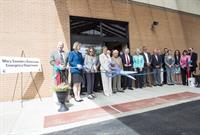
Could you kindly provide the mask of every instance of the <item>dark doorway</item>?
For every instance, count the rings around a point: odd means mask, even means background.
[[[119,50],[122,50],[122,46],[123,46],[121,43],[117,42],[106,42],[105,44],[108,48],[108,49],[112,51],[113,50],[117,50],[115,49]]]
[[[83,49],[85,45],[85,48],[86,48],[90,46],[102,46],[97,49],[101,49],[101,47],[105,45],[110,49],[113,50],[113,49],[117,49],[120,51],[122,50],[125,45],[129,46],[128,24],[128,22],[117,21],[109,20],[98,19],[81,17],[70,16],[70,23],[71,41],[71,45],[76,41],[78,41],[83,44]],[[85,49],[81,50],[83,51],[83,56],[85,53]]]
[[[114,50],[123,51],[127,46],[128,45],[123,43],[117,42],[105,42],[105,47],[106,45],[111,52]]]

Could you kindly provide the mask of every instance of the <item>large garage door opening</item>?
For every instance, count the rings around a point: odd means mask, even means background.
[[[117,49],[118,51],[122,51],[125,47],[129,47],[129,41],[128,26],[128,22],[117,21],[109,20],[98,19],[81,17],[70,16],[70,24],[71,40],[71,44],[72,46],[75,41],[79,41],[81,44],[82,42],[81,51],[83,55],[86,53],[86,49],[91,46],[92,46],[96,49],[97,53],[97,55],[102,52],[101,51],[103,45],[107,46],[109,50],[112,50]]]

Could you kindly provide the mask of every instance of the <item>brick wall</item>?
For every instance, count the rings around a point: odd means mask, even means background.
[[[52,94],[51,89],[51,68],[48,61],[50,53],[56,48],[57,41],[63,40],[68,48],[70,43],[69,20],[69,15],[106,19],[124,21],[130,22],[129,23],[130,47],[132,52],[138,47],[142,45],[148,45],[151,51],[155,48],[162,48],[166,47],[174,49],[177,48],[181,50],[190,47],[188,46],[194,47],[197,52],[200,52],[200,46],[199,48],[200,41],[198,37],[200,34],[200,20],[199,16],[174,12],[161,9],[162,8],[151,7],[141,4],[131,3],[127,4],[121,0],[39,0],[0,0],[0,56],[20,56],[22,50],[24,50],[27,57],[37,57],[41,59],[44,73],[34,73],[33,75],[40,94],[43,98]],[[15,100],[20,99],[20,75],[18,82],[15,84],[17,74],[8,74],[4,75],[0,75],[0,101],[8,101],[12,99],[13,90],[16,84],[16,91]],[[30,74],[24,72],[23,79],[24,81],[23,86],[24,98],[30,99],[31,98],[38,98],[34,85],[31,78]],[[160,25],[153,31],[150,30],[150,26],[153,20],[159,21]]]

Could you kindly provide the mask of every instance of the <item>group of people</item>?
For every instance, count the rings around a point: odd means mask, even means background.
[[[171,49],[164,48],[163,53],[158,49],[154,49],[153,53],[151,54],[146,46],[143,46],[141,51],[138,47],[135,51],[133,55],[130,54],[129,48],[125,48],[123,53],[116,50],[110,50],[105,46],[103,47],[102,52],[99,56],[97,56],[93,47],[89,47],[87,50],[87,54],[83,57],[80,51],[81,43],[77,42],[73,43],[73,50],[67,53],[63,51],[64,46],[64,42],[58,42],[57,46],[58,50],[53,53],[50,58],[50,63],[53,67],[59,65],[62,71],[67,73],[68,70],[71,74],[71,82],[75,101],[80,102],[84,100],[80,97],[81,88],[81,84],[86,82],[85,86],[86,86],[88,97],[90,99],[94,99],[96,96],[93,91],[94,90],[95,76],[97,73],[101,73],[101,78],[103,90],[105,96],[110,96],[114,93],[119,92],[124,92],[125,89],[133,90],[133,83],[135,88],[139,88],[157,86],[161,86],[164,84],[172,85],[176,84],[180,84],[187,85],[187,78],[191,76],[193,72],[195,72],[197,67],[197,63],[198,55],[193,50],[193,48],[189,48],[188,50],[184,50],[181,55],[180,50],[175,50],[173,54]],[[137,79],[134,81],[130,78],[119,74],[112,76],[112,73],[116,73],[121,70],[126,71],[133,71],[137,72],[131,75]],[[56,80],[56,77],[53,79]]]

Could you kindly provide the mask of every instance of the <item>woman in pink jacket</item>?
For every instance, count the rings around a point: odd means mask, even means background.
[[[186,55],[188,54],[187,50],[184,50],[182,53],[182,55],[180,59],[181,73],[182,79],[182,83],[183,85],[187,85],[188,82],[187,79],[189,76],[188,77],[190,70],[189,72],[190,67],[189,69],[190,65],[190,59],[191,59],[190,55]]]

